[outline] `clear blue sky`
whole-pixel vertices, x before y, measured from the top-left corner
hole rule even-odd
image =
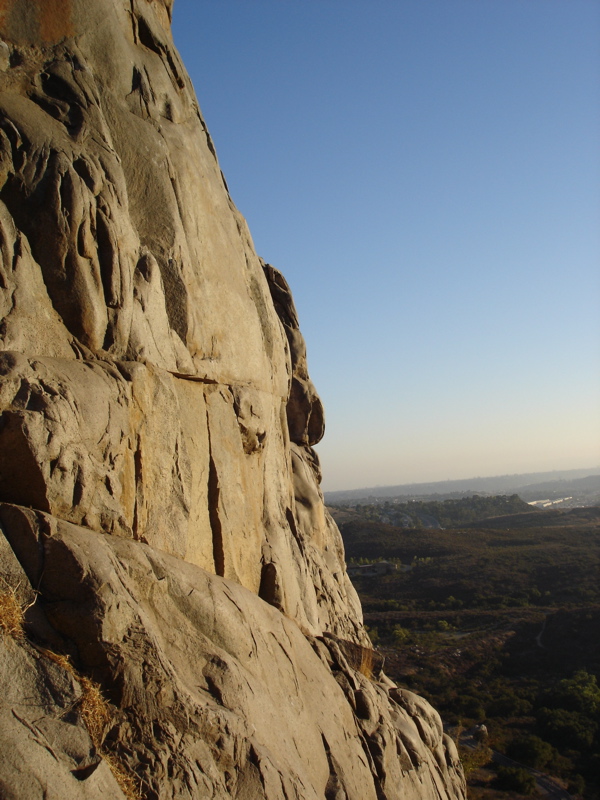
[[[308,349],[309,369],[326,407],[327,432],[317,449],[323,461],[325,490],[599,465],[600,457],[600,3],[596,0],[175,0],[174,38],[190,73],[234,201],[248,221],[258,253],[284,273],[292,287]]]

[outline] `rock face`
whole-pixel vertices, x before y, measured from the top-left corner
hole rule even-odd
[[[0,22],[0,593],[25,609],[25,636],[10,634],[0,618],[4,695],[0,710],[0,796],[8,798],[207,798],[327,800],[464,797],[464,781],[453,743],[444,735],[438,716],[424,701],[387,681],[362,625],[360,604],[346,574],[340,535],[322,503],[318,457],[312,448],[324,433],[323,409],[307,372],[305,348],[288,284],[279,272],[256,257],[248,229],[229,195],[187,75],[171,42],[170,0],[1,0]],[[94,735],[84,702],[90,679],[100,684],[110,712]]]

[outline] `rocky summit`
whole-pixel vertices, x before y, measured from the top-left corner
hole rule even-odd
[[[346,573],[340,534],[323,505],[316,445],[324,431],[323,407],[308,375],[305,347],[290,290],[282,274],[256,256],[248,229],[229,194],[188,77],[169,33],[172,0],[0,0],[0,620],[0,796],[5,800],[78,800],[236,798],[240,800],[463,800],[464,778],[453,742],[445,735],[438,715],[424,700],[389,681],[363,627],[360,604]]]

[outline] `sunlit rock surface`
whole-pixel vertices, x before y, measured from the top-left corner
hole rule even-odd
[[[107,765],[115,760],[146,798],[327,798],[463,798],[464,782],[452,742],[444,736],[438,716],[423,700],[393,686],[381,673],[362,624],[360,605],[345,570],[340,534],[323,506],[318,458],[312,447],[324,434],[323,408],[307,372],[305,347],[289,287],[280,273],[257,257],[245,222],[230,198],[190,82],[171,41],[169,2],[138,0],[3,0],[0,4],[0,526],[0,592],[15,589],[26,611],[26,639],[2,635],[1,671],[7,688],[1,710],[0,794],[7,798],[117,798],[125,791]],[[90,738],[80,706],[82,675],[99,682],[111,711],[99,742]],[[71,667],[51,655],[69,654]]]

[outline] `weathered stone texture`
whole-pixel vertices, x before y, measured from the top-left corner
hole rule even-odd
[[[1,668],[12,693],[5,696],[2,751],[11,753],[0,768],[0,787],[6,797],[120,797],[120,791],[100,751],[94,750],[80,715],[64,712],[78,703],[77,673],[62,670],[42,649],[68,653],[77,669],[99,681],[114,710],[104,748],[138,777],[147,798],[351,798],[462,797],[464,786],[455,751],[428,705],[347,660],[343,647],[372,658],[358,600],[346,574],[340,534],[323,505],[316,445],[325,431],[322,405],[308,374],[305,348],[289,287],[282,275],[257,257],[245,222],[230,198],[190,83],[171,41],[169,0],[0,0],[0,354],[0,585],[38,593],[26,616],[28,639],[3,639]],[[18,711],[19,695],[33,698],[36,722]]]
[[[332,636],[306,637],[296,623],[235,582],[219,578],[198,567],[140,543],[98,533],[40,512],[1,504],[0,520],[32,583],[38,586],[45,600],[44,610],[53,630],[68,642],[82,669],[106,687],[117,710],[109,742],[151,795],[163,798],[282,798],[309,800],[339,796],[352,800],[461,796],[462,788],[456,752],[444,735],[438,715],[421,698],[393,686],[386,678],[351,667],[349,648]],[[71,719],[71,728],[56,733],[57,747],[68,748],[68,736],[86,737],[77,719]],[[39,621],[31,630],[44,633]],[[67,703],[59,697],[60,709]]]

